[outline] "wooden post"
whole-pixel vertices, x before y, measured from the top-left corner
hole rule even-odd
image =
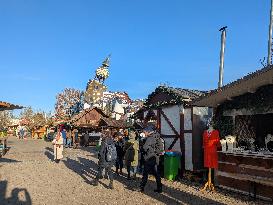
[[[161,109],[160,107],[157,111],[157,128],[160,135],[161,135]]]
[[[182,112],[180,115],[180,146],[182,155],[181,158],[181,177],[183,177],[185,170],[185,147],[184,132],[184,115]]]
[[[214,192],[215,189],[213,184],[211,180],[211,168],[209,168],[208,179],[208,181],[207,182],[201,190],[203,192],[207,189],[210,191]]]

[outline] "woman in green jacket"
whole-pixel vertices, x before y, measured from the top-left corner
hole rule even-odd
[[[125,144],[124,148],[125,154],[124,158],[125,164],[127,168],[128,175],[127,179],[130,180],[131,178],[131,172],[132,172],[134,180],[136,178],[136,174],[138,165],[138,161],[139,145],[138,141],[136,139],[136,135],[134,131],[131,131],[129,134],[129,139]]]

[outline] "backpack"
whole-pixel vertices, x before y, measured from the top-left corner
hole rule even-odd
[[[113,143],[111,144],[107,144],[106,147],[106,152],[105,156],[106,162],[111,162],[117,159],[117,153],[115,145]]]
[[[164,146],[162,141],[160,137],[161,136],[156,135],[155,137],[156,141],[156,143],[154,147],[153,146],[154,149],[154,153],[155,151],[156,155],[158,155],[163,152]]]
[[[134,144],[130,145],[130,146],[126,151],[125,155],[125,159],[130,162],[133,162],[134,160],[135,155],[135,151],[133,147]]]

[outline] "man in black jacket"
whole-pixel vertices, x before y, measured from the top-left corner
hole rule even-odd
[[[102,143],[101,148],[98,155],[99,160],[98,165],[98,172],[96,178],[94,182],[94,185],[97,186],[98,184],[99,179],[102,178],[102,174],[104,168],[105,170],[105,175],[110,179],[109,188],[109,189],[113,189],[113,175],[112,168],[115,163],[116,159],[116,151],[113,139],[112,138],[109,131],[106,131],[103,135]],[[109,151],[108,148],[115,148],[113,149],[111,155],[113,156],[109,156],[113,159],[108,160]]]
[[[144,168],[142,180],[140,187],[140,191],[143,192],[146,184],[148,180],[148,175],[151,174],[155,176],[157,185],[157,189],[153,191],[160,193],[162,192],[162,185],[161,180],[160,173],[158,169],[160,153],[164,152],[163,151],[163,145],[160,136],[160,134],[155,131],[155,127],[151,125],[150,125],[143,130],[146,138],[146,140],[143,146],[144,158]]]

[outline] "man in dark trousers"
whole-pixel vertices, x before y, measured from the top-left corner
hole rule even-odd
[[[110,131],[106,130],[102,136],[102,143],[98,156],[99,160],[98,165],[98,171],[94,184],[94,186],[97,186],[98,184],[99,179],[102,178],[102,174],[104,168],[105,170],[105,175],[110,179],[109,188],[109,189],[113,189],[113,175],[112,168],[117,158],[116,148],[113,140],[111,136]]]
[[[116,135],[115,139],[115,143],[117,154],[117,159],[115,164],[116,166],[116,174],[122,174],[123,165],[124,151],[124,144],[125,144],[122,133],[118,132]],[[119,171],[121,172],[118,172]]]
[[[162,192],[162,185],[161,180],[160,173],[158,169],[160,153],[164,152],[163,151],[163,145],[161,140],[160,135],[155,129],[156,128],[152,125],[148,125],[143,131],[145,135],[146,139],[146,140],[143,146],[144,160],[144,168],[143,175],[140,187],[140,191],[143,192],[146,184],[148,180],[148,175],[151,174],[155,176],[157,185],[157,189],[154,190],[155,192],[160,193]]]

